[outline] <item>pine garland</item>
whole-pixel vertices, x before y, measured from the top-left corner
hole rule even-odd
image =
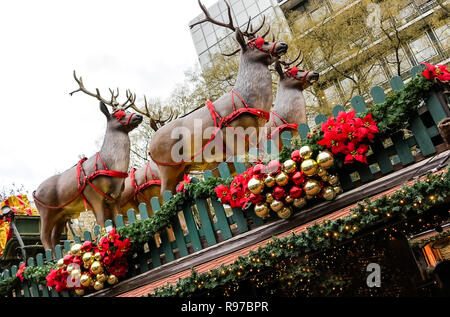
[[[235,284],[245,280],[265,269],[271,268],[282,260],[303,256],[312,252],[323,251],[346,241],[350,241],[360,234],[368,231],[377,225],[387,226],[391,223],[425,215],[438,216],[443,219],[448,219],[448,212],[443,215],[430,214],[435,207],[447,200],[450,195],[450,167],[444,172],[440,174],[428,175],[425,180],[416,182],[410,186],[405,186],[390,196],[386,195],[372,201],[368,199],[358,203],[357,207],[351,209],[352,215],[339,219],[315,224],[299,235],[293,235],[279,239],[275,238],[272,242],[256,251],[251,251],[247,257],[240,257],[233,264],[221,267],[202,274],[192,271],[191,276],[180,280],[176,285],[169,285],[155,290],[154,296],[161,297],[172,297],[177,296],[182,297],[191,296],[199,292],[207,292],[217,288]],[[301,266],[297,266],[296,275],[306,278],[311,277],[311,273],[306,270]]]

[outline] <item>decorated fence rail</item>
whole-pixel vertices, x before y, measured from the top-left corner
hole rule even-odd
[[[129,263],[129,276],[135,276],[194,253],[251,230],[273,220],[260,218],[254,214],[253,209],[245,210],[229,207],[212,197],[205,199],[196,199],[180,208],[178,215],[171,219],[170,228],[160,231],[158,235],[149,235],[146,242],[139,245],[139,249],[131,255]],[[442,103],[436,92],[432,91],[424,103],[419,106],[419,110],[414,118],[410,118],[410,126],[387,137],[377,138],[371,146],[371,151],[368,156],[368,165],[353,164],[341,167],[337,170],[342,187],[348,190],[356,187],[430,156],[444,149],[437,125],[443,119],[448,117],[448,106]],[[71,291],[57,292],[53,289],[38,283],[27,280],[15,286],[10,295],[20,297],[58,297],[79,296]],[[138,211],[129,210],[127,214],[128,224],[122,215],[116,216],[115,223],[117,230],[150,218],[146,204],[141,204]],[[30,267],[34,266],[43,267],[49,263],[54,263],[52,252],[48,250],[45,254],[39,254],[34,258],[28,258],[26,265]],[[371,98],[374,104],[381,104],[385,102],[386,96],[382,88],[377,86],[371,89]],[[359,95],[351,100],[351,107],[358,113],[365,113],[367,108],[365,99]],[[83,237],[75,236],[75,242],[91,241],[103,233],[97,225],[92,232],[84,232]],[[55,252],[56,260],[61,259],[70,249],[71,241],[65,241],[64,246],[57,246]],[[15,276],[20,268],[13,266],[0,274],[0,282]],[[392,91],[401,91],[405,85],[400,77],[395,77],[390,80]],[[301,139],[307,138],[309,133],[318,127],[311,127],[301,123],[298,130]],[[239,174],[246,171],[248,165],[235,157],[233,169]],[[221,178],[227,178],[231,176],[230,168],[225,162],[217,168]],[[291,132],[283,132],[282,139],[285,146],[290,146],[294,143]],[[158,198],[154,197],[150,202],[153,211],[156,216],[161,209]],[[318,115],[314,121],[318,125],[327,120],[326,115]],[[335,117],[341,111],[345,111],[344,107],[337,106],[332,110]],[[206,181],[213,177],[213,171],[205,171],[203,176]],[[165,202],[171,201],[172,193],[166,192],[163,198]],[[421,67],[416,67],[411,70],[413,77],[420,71]],[[112,227],[112,220],[107,220],[106,225],[107,230]],[[273,148],[271,141],[267,142],[266,149]],[[257,149],[252,149],[250,153],[258,153]],[[193,178],[193,182],[199,181]]]

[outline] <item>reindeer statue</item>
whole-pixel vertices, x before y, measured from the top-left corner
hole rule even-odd
[[[244,129],[263,126],[269,118],[268,112],[271,108],[273,99],[272,90],[272,80],[271,73],[268,67],[288,51],[287,44],[280,42],[268,42],[263,39],[269,32],[271,27],[262,37],[256,37],[257,33],[262,29],[265,23],[265,18],[259,27],[254,31],[249,18],[245,32],[233,25],[230,5],[225,1],[228,11],[228,24],[213,19],[203,4],[199,0],[199,4],[205,15],[205,19],[190,25],[191,28],[201,23],[210,22],[216,25],[227,28],[235,32],[235,37],[241,48],[228,56],[241,52],[240,64],[235,85],[231,92],[224,95],[214,102],[206,101],[206,107],[202,107],[183,117],[177,119],[164,126],[156,132],[150,144],[149,149],[150,156],[159,168],[162,182],[161,191],[169,190],[174,191],[177,185],[187,171],[192,167],[194,159],[198,160],[199,155],[204,155],[199,159],[206,164],[211,162],[212,153],[209,158],[205,150],[221,131],[224,140],[229,140],[227,133],[231,133],[234,140],[236,127]],[[172,151],[175,145],[181,141],[173,136],[171,132],[181,128],[189,132],[189,136],[181,140],[185,145],[183,149],[187,149],[190,160],[174,158]],[[215,129],[210,139],[201,139],[201,142],[194,142],[194,132],[198,130],[204,131],[208,129]],[[230,145],[225,141],[223,145],[230,150]],[[195,125],[201,121],[201,130]],[[237,150],[234,146],[231,150],[235,154]],[[224,155],[219,153],[223,161]]]
[[[79,89],[70,94],[81,91],[100,100],[100,109],[107,119],[107,128],[102,147],[98,153],[88,159],[84,158],[75,166],[60,174],[55,175],[44,181],[33,194],[35,202],[41,217],[41,240],[45,249],[52,249],[59,243],[60,237],[67,220],[78,217],[81,212],[91,207],[95,215],[97,223],[104,227],[105,220],[109,219],[114,220],[114,216],[118,213],[118,206],[117,201],[124,187],[124,181],[128,174],[130,155],[130,145],[129,132],[136,128],[144,119],[141,115],[125,111],[134,104],[135,97],[127,90],[127,101],[121,105],[116,101],[119,93],[115,94],[111,89],[111,100],[108,101],[102,98],[98,89],[95,94],[90,92],[85,88],[81,77],[77,79],[75,71],[73,76],[79,85]],[[106,105],[112,106],[113,112],[109,112]]]
[[[305,99],[302,92],[319,79],[319,72],[307,71],[297,68],[302,64],[303,60],[291,67],[301,57],[301,51],[294,61],[275,61],[275,69],[280,77],[277,88],[277,94],[275,100],[274,106],[270,113],[270,118],[266,125],[268,135],[262,135],[261,141],[268,139],[272,139],[278,149],[282,143],[280,137],[282,132],[287,129],[291,130],[296,134],[299,123],[307,123],[306,108]]]

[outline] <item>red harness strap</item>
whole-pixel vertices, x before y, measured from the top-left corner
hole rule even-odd
[[[146,167],[145,178],[145,183],[141,185],[138,185],[135,178],[135,173],[136,169],[134,167],[130,172],[130,176],[132,185],[134,189],[134,199],[137,203],[137,196],[141,194],[142,198],[146,199],[146,197],[141,192],[150,186],[155,185],[161,186],[161,180],[157,179],[155,179],[156,177],[153,172],[150,165],[150,162],[148,162]],[[149,170],[152,176],[152,179],[148,180],[148,175],[147,173]]]
[[[229,124],[241,115],[244,114],[248,114],[256,116],[261,118],[267,121],[270,117],[269,113],[260,109],[250,107],[240,95],[232,88],[231,93],[233,111],[232,113],[223,118],[218,114],[212,101],[209,100],[205,103],[209,110],[214,123],[215,130],[211,137],[202,148],[200,151],[191,156],[190,161],[191,161],[203,152],[208,145],[213,141],[218,133],[223,127],[227,127],[233,130],[237,134],[245,139],[250,142],[246,137],[241,135],[229,125]],[[186,161],[184,161],[173,163],[157,162],[152,158],[154,162],[158,165],[165,166],[177,166],[186,163]],[[238,97],[243,103],[244,107],[237,109],[235,103],[234,99],[234,95],[238,96]]]
[[[74,202],[77,198],[81,196],[83,200],[86,211],[88,205],[92,207],[92,206],[86,198],[83,193],[83,192],[87,185],[89,185],[104,197],[109,200],[115,200],[115,199],[103,192],[91,183],[96,177],[101,176],[105,176],[119,178],[124,178],[128,177],[128,173],[117,171],[109,170],[106,165],[101,158],[99,152],[96,155],[95,167],[95,171],[88,176],[86,174],[83,168],[83,164],[88,158],[82,158],[77,164],[77,172],[78,192],[76,196],[68,202],[62,205],[58,206],[49,206],[45,204],[36,198],[34,191],[33,193],[33,197],[36,203],[47,208],[52,209],[60,209],[65,207]],[[104,170],[98,170],[97,162],[100,160],[104,167]]]
[[[299,125],[297,124],[292,124],[287,122],[287,121],[274,111],[272,109],[271,113],[279,118],[280,118],[283,123],[282,125],[278,126],[276,125],[275,120],[273,122],[275,129],[268,137],[268,140],[273,139],[277,134],[281,134],[283,130],[290,129],[297,130]]]

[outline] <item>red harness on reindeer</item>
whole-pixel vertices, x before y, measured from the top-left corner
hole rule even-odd
[[[136,169],[134,168],[130,171],[130,175],[131,183],[133,187],[134,191],[134,199],[137,203],[137,196],[140,195],[145,199],[147,198],[142,194],[142,190],[143,191],[150,186],[155,185],[161,186],[161,180],[157,179],[152,170],[149,161],[146,166],[145,177],[145,183],[138,185],[135,178],[135,173]],[[152,175],[152,179],[148,180],[148,171],[150,171],[151,175]]]
[[[40,205],[47,208],[52,209],[60,209],[65,207],[69,205],[74,202],[77,198],[81,196],[86,210],[88,205],[92,208],[92,206],[87,199],[83,193],[83,192],[87,185],[91,186],[92,188],[108,200],[117,200],[108,194],[103,192],[91,183],[94,179],[100,176],[105,176],[119,178],[128,178],[128,173],[118,171],[110,170],[108,168],[102,159],[99,153],[97,153],[95,159],[95,170],[90,175],[86,175],[86,173],[83,168],[83,164],[87,159],[86,157],[82,158],[77,164],[76,171],[77,169],[77,176],[78,192],[75,197],[70,200],[70,201],[59,206],[51,206],[47,205],[41,201],[35,196],[35,192],[33,192],[33,197],[35,202]],[[132,118],[133,114],[130,115],[126,123],[122,123],[122,118],[126,116],[126,113],[120,109],[113,112],[112,115],[118,120],[121,125],[127,126]],[[99,160],[102,164],[104,169],[100,170],[98,168],[98,164]]]
[[[284,130],[288,129],[297,130],[299,125],[297,124],[288,123],[286,120],[274,111],[272,110],[271,112],[273,115],[278,117],[283,123],[282,125],[277,126],[274,119],[273,123],[273,127],[275,128],[268,137],[267,139],[269,140],[273,139],[276,135],[280,135]]]

